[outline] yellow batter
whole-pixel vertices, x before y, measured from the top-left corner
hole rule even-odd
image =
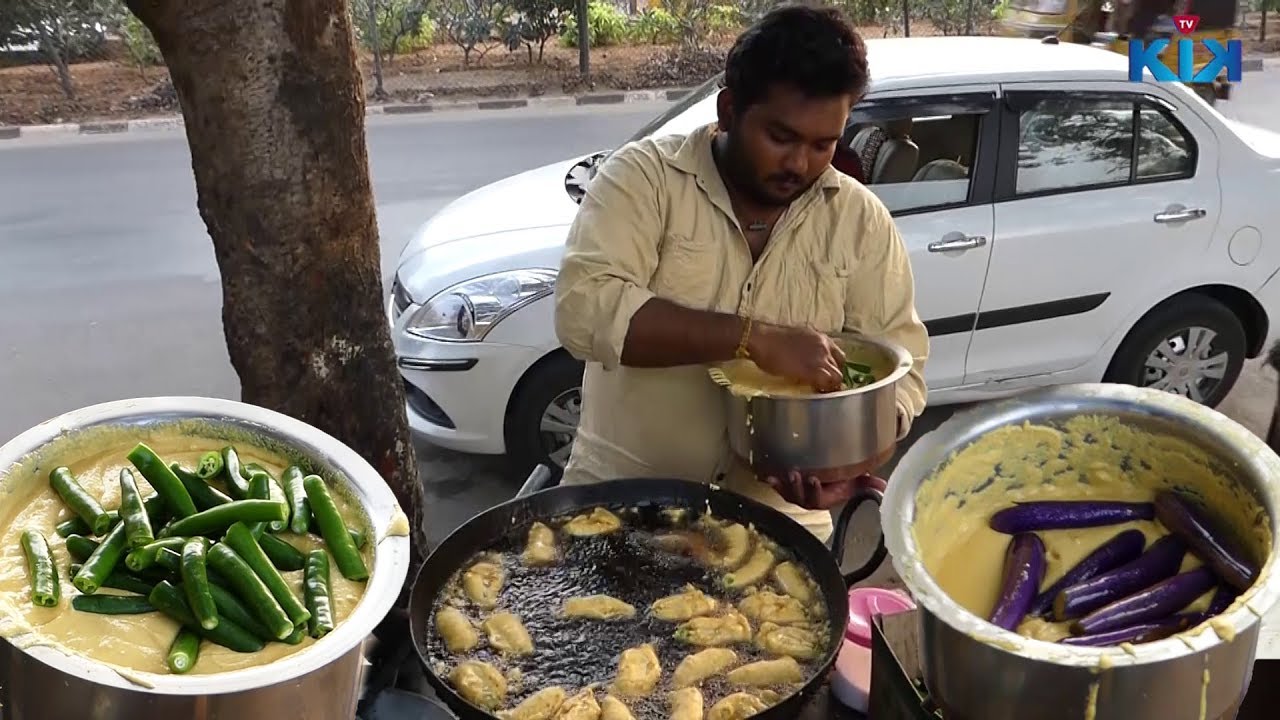
[[[131,466],[126,456],[138,442],[145,442],[168,463],[176,462],[193,469],[200,454],[229,444],[178,433],[132,429],[127,432],[90,433],[70,450],[46,457],[36,456],[4,478],[0,496],[0,608],[0,634],[7,638],[21,637],[19,645],[53,645],[88,658],[133,671],[167,674],[166,655],[179,626],[160,612],[137,615],[103,615],[74,611],[69,600],[77,593],[68,574],[70,559],[63,540],[54,530],[56,524],[72,515],[48,483],[48,471],[59,465],[68,466],[80,484],[108,510],[119,508],[119,470]],[[60,575],[61,600],[57,608],[38,607],[31,602],[29,579],[19,537],[25,528],[37,528],[47,540]],[[257,653],[239,653],[207,641],[201,643],[199,657],[191,673],[206,674],[230,671],[269,663],[309,647],[316,641],[309,637],[296,646],[274,641]],[[339,623],[350,615],[364,593],[365,583],[348,581],[333,567],[330,574],[335,618]],[[286,464],[280,457],[239,441],[234,443],[243,464],[258,463],[279,478]],[[368,524],[345,496],[335,491],[334,500],[350,527],[363,528]],[[280,537],[304,552],[323,545],[319,538],[282,533]],[[302,571],[282,573],[301,598]],[[144,497],[154,492],[139,472],[133,472]],[[372,537],[364,549],[367,564],[375,542]],[[118,593],[112,589],[102,589],[99,593]]]
[[[723,363],[719,368],[711,370],[713,379],[735,395],[748,398],[761,396],[780,397],[811,396],[816,393],[811,385],[770,374],[748,359],[739,359]],[[864,347],[846,342],[838,342],[848,361],[858,363],[871,368],[871,373],[878,381],[890,375],[895,368],[881,355]]]
[[[937,474],[922,485],[916,499],[916,518],[913,529],[926,569],[955,602],[985,619],[994,607],[1000,587],[1005,552],[1011,536],[989,529],[988,520],[994,513],[1016,502],[1039,500],[1093,500],[1152,501],[1157,490],[1176,489],[1197,495],[1230,527],[1236,528],[1256,559],[1267,557],[1272,539],[1265,515],[1247,491],[1231,482],[1203,451],[1178,439],[1143,432],[1111,418],[1084,416],[1069,420],[1061,429],[1027,424],[997,429],[958,453]],[[1167,533],[1156,521],[1141,521],[1094,528],[1043,531],[1039,533],[1047,549],[1047,571],[1040,590],[1045,589],[1086,555],[1125,528],[1141,529],[1149,543]],[[1065,625],[1030,618],[1017,628],[1020,634],[1054,642],[1069,634]],[[1202,564],[1188,553],[1180,571],[1185,572]],[[1205,609],[1213,592],[1198,599],[1191,609]]]

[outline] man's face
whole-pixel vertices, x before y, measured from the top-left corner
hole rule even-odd
[[[844,130],[854,99],[850,94],[824,98],[810,98],[792,86],[774,85],[761,101],[736,114],[733,107],[731,90],[722,91],[718,105],[720,128],[728,134],[729,163],[732,181],[738,189],[750,195],[752,200],[767,205],[787,205],[804,193],[830,164],[835,148]]]

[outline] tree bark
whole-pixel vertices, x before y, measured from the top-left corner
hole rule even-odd
[[[69,100],[76,100],[76,94],[72,77],[69,69],[69,65],[62,53],[56,50],[48,52],[50,60],[54,67],[60,86],[65,97]]]
[[[373,74],[375,81],[374,96],[381,101],[387,97],[383,85],[382,48],[377,15],[377,0],[368,0],[369,18],[369,31],[373,56]]]
[[[183,113],[198,195],[198,208],[211,236],[222,278],[224,331],[231,361],[241,381],[243,401],[286,413],[333,435],[369,461],[387,481],[410,520],[413,547],[410,582],[426,549],[422,491],[406,418],[403,391],[383,307],[378,238],[364,131],[364,98],[346,0],[126,0],[129,7],[153,33],[169,69]]]
[[[59,81],[60,87],[68,100],[76,100],[76,95],[67,57],[66,38],[60,33],[60,38],[54,38],[49,32],[47,28],[41,25],[39,31],[41,38],[40,46]]]
[[[588,0],[577,0],[576,8],[577,16],[577,35],[579,55],[579,73],[584,80],[588,80],[590,76],[590,51],[589,4]]]

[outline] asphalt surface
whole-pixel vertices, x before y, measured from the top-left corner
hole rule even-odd
[[[64,411],[108,400],[142,396],[179,394],[239,398],[239,384],[227,357],[221,325],[221,291],[212,246],[196,210],[196,198],[185,135],[173,130],[112,136],[66,136],[0,143],[0,442]],[[611,146],[625,139],[668,104],[648,103],[578,110],[498,111],[372,118],[367,132],[379,221],[384,276],[393,271],[399,252],[417,226],[458,195],[516,172]],[[423,446],[419,450],[428,487],[437,498],[432,507],[434,535],[441,536],[461,518],[512,493],[517,481],[503,482],[501,463],[476,463]]]
[[[160,131],[116,136],[69,136],[0,142],[0,442],[53,415],[94,403],[135,396],[181,394],[237,398],[239,383],[227,360],[220,320],[221,296],[212,248],[198,216],[186,142],[181,132]],[[418,224],[460,194],[513,173],[617,144],[667,105],[663,103],[549,110],[476,112],[372,118],[367,132],[381,235],[383,275],[390,273],[401,248]],[[437,540],[477,511],[510,497],[523,479],[512,475],[501,458],[475,458],[419,445],[423,479],[430,497],[430,534]],[[1226,115],[1280,130],[1280,67],[1247,75],[1237,100],[1223,105]],[[1252,368],[1224,407],[1255,429],[1264,429],[1275,393],[1273,378]],[[862,529],[850,542],[850,562],[858,560],[873,537],[874,519],[860,512]],[[954,409],[932,409],[917,423],[916,436],[943,421]]]

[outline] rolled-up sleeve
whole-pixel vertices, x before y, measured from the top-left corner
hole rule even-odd
[[[929,350],[928,334],[916,311],[914,300],[914,280],[907,249],[887,209],[871,195],[862,210],[861,235],[854,267],[849,276],[849,286],[846,292],[846,330],[887,339],[904,347],[914,358],[913,368],[898,386],[897,397],[899,421],[898,434],[900,440],[908,434],[912,423],[924,410],[928,394],[923,373]]]
[[[603,163],[590,183],[570,230],[555,290],[555,326],[559,342],[577,359],[600,362],[607,370],[619,366],[627,331],[634,313],[655,295],[647,288],[657,266],[662,228],[661,159],[635,144],[622,147]]]

